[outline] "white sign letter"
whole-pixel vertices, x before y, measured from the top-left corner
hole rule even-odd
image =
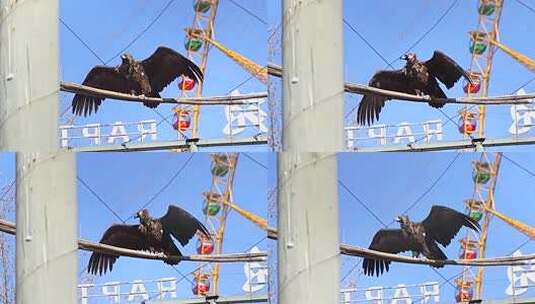
[[[176,278],[163,278],[157,281],[157,285],[159,292],[159,299],[164,299],[167,294],[168,296],[169,294],[170,298],[176,298]],[[165,283],[169,283],[166,287]]]
[[[102,294],[106,296],[110,299],[111,303],[119,303],[120,301],[120,282],[112,282],[108,283],[105,283],[102,287]]]
[[[420,291],[423,298],[423,303],[429,303],[429,302],[432,296],[433,297],[434,303],[440,303],[440,288],[438,282],[427,282],[420,286]],[[431,287],[428,290],[427,287]]]
[[[137,298],[140,297],[144,300],[149,300],[149,296],[145,287],[142,281],[140,280],[134,280],[132,284],[132,287],[130,293],[128,297],[128,301],[133,301]]]
[[[443,138],[443,126],[442,121],[438,120],[431,120],[423,123],[423,128],[426,138],[426,142],[429,142],[428,143],[432,140],[433,136],[436,136],[437,141],[441,141]],[[432,125],[436,126],[433,130]]]
[[[402,139],[407,139],[411,143],[415,141],[415,138],[413,134],[412,129],[410,126],[410,124],[406,122],[399,123],[399,127],[396,136],[394,140],[394,143],[398,144],[400,143]]]
[[[94,284],[82,284],[78,286],[80,288],[80,292],[81,304],[88,304],[88,289],[95,286]]]
[[[157,140],[157,124],[155,120],[143,120],[145,121],[140,121],[138,124],[138,129],[140,137],[138,140],[139,141],[143,142],[146,136],[150,134],[150,139],[153,141]],[[149,125],[149,129],[145,129],[145,125]]]
[[[252,293],[263,289],[266,285],[268,275],[268,271],[267,267],[265,263],[253,262],[249,262],[244,264],[244,270],[246,281],[243,285],[242,288],[243,291]],[[260,251],[255,245],[250,251],[250,253],[259,253]]]
[[[505,293],[510,296],[516,296],[524,294],[527,290],[530,281],[535,283],[535,261],[532,261],[534,265],[528,266],[507,266],[507,276],[509,280],[509,285],[506,290]],[[513,253],[513,256],[522,256],[521,250],[518,250]]]
[[[267,115],[261,108],[261,104],[265,103],[265,99],[262,99],[257,102],[253,100],[246,100],[251,103],[248,105],[231,105],[225,106],[225,114],[227,122],[222,132],[227,135],[235,135],[244,131],[246,126],[255,125],[260,133],[267,133],[267,128],[264,121]],[[233,90],[230,95],[233,96],[237,96],[241,94],[238,90]],[[248,120],[250,124],[246,124]]]
[[[73,126],[71,125],[66,125],[64,126],[60,126],[60,131],[61,147],[64,148],[68,147],[69,145],[69,136],[68,132],[70,128],[71,130]]]
[[[393,298],[391,304],[396,304],[401,303],[412,304],[412,299],[411,299],[407,289],[404,284],[399,284],[395,290]]]
[[[121,122],[117,122],[113,124],[111,132],[109,137],[108,138],[108,144],[112,144],[115,143],[115,139],[121,139],[122,137],[123,143],[129,141],[129,136],[128,138],[127,133],[124,124]]]
[[[377,300],[369,303],[376,304],[381,304],[385,303],[383,301],[384,296],[383,289],[382,287],[369,287],[371,288],[367,288],[365,292],[365,296],[367,300]],[[375,291],[375,294],[372,293]]]
[[[386,145],[386,125],[382,124],[380,124],[369,127],[368,132],[368,137],[371,139],[377,138],[378,140],[378,144],[382,145]],[[376,129],[379,132],[375,132]]]
[[[100,145],[100,133],[101,135],[100,128],[100,124],[96,123],[98,124],[89,124],[83,127],[82,130],[82,136],[88,138],[93,139],[93,143],[96,145]],[[94,130],[91,133],[90,130]]]

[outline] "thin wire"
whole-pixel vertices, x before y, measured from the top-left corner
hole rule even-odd
[[[167,3],[161,10],[158,14],[148,25],[145,29],[144,29],[129,43],[120,51],[114,56],[104,63],[107,64],[119,56],[131,46],[145,34],[161,17],[165,12],[175,1],[176,0],[171,0],[167,2]]]
[[[510,158],[504,154],[502,152],[502,157],[506,159],[515,165],[522,170],[530,175],[530,176],[535,177],[535,173],[532,171],[528,169],[519,163]]]
[[[139,210],[147,208],[153,201],[171,185],[182,172],[186,167],[191,160],[195,155],[195,153],[190,153],[189,157],[178,170],[169,180],[169,181],[165,184],[144,204]],[[130,217],[126,219],[128,220],[134,216],[130,216]]]
[[[446,10],[432,26],[415,42],[403,53],[407,53],[410,51],[416,46],[441,23],[441,22],[449,13],[456,5],[459,1],[460,0],[454,0]],[[398,57],[391,62],[392,63],[393,63],[400,59]]]
[[[77,180],[92,194],[96,197],[98,201],[99,201],[116,217],[123,223],[127,222],[121,218],[110,206],[110,205],[105,202],[98,194],[98,193],[91,188],[81,177],[77,176]]]
[[[383,60],[387,65],[393,69],[395,69],[394,68],[382,54],[366,39],[363,35],[359,33],[357,29],[353,26],[344,18],[343,20],[344,24],[350,28],[352,32],[356,34],[369,48],[373,50],[373,52]]]
[[[445,175],[453,165],[460,156],[461,154],[462,153],[458,152],[457,153],[447,166],[442,172],[426,190],[411,204],[408,208],[404,210],[403,214],[405,214],[413,208],[431,191]],[[395,222],[393,220],[389,225]]]
[[[403,53],[409,52],[413,48],[419,44],[425,37],[433,31],[448,14],[454,7],[457,4],[458,0],[454,0],[452,3],[435,23],[415,42]],[[393,68],[392,64],[398,60],[399,60],[399,57],[390,62],[387,61],[374,47],[369,44],[365,38],[361,35],[344,19],[344,23],[347,25],[373,49],[385,62],[389,67]],[[358,103],[345,115],[344,119],[347,119],[355,110],[358,106]]]
[[[228,91],[226,95],[230,94],[233,91],[241,87],[242,86],[250,80],[256,76],[254,75],[252,75],[250,76],[246,79],[234,87],[229,90]]]
[[[533,13],[535,13],[535,9],[524,2],[520,0],[514,0],[517,2],[521,5],[528,9],[529,10]]]
[[[534,81],[535,81],[535,77],[534,77],[530,79],[514,91],[513,92],[513,93],[525,87],[530,84]]]
[[[263,24],[267,26],[268,24],[267,22],[254,13],[248,9],[242,6],[233,0],[229,0],[230,2],[244,11],[248,14],[256,19]]]
[[[106,64],[106,62],[89,46],[73,29],[60,17],[59,19],[60,21],[77,39],[79,41],[84,45],[86,49],[90,51],[102,64]]]
[[[4,192],[2,196],[1,198],[0,196],[0,201],[4,201],[4,200],[11,190],[16,183],[16,179],[13,179],[13,180]]]
[[[338,181],[338,182],[351,196],[363,207],[380,223],[385,227],[389,226],[387,225],[370,209],[366,203],[365,203],[352,192],[339,178]]]
[[[245,152],[240,153],[244,155],[244,156],[260,166],[267,170],[268,169],[270,169],[267,166],[262,163],[251,156],[247,153]]]

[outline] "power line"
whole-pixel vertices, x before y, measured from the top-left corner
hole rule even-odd
[[[247,79],[246,79],[240,83],[229,90],[228,91],[226,95],[230,94],[233,91],[239,88],[249,81],[250,80],[256,76],[254,75],[249,76]]]
[[[247,153],[245,152],[240,153],[242,154],[247,158],[253,162],[257,164],[267,170],[270,169],[267,166],[262,163],[251,156]]]
[[[510,158],[504,154],[502,152],[502,157],[506,159],[515,165],[522,170],[530,175],[530,176],[535,177],[535,173],[532,171],[528,169],[519,163]]]
[[[352,32],[356,34],[369,48],[373,50],[373,52],[383,60],[387,65],[393,69],[395,69],[394,68],[382,54],[366,39],[363,35],[359,33],[357,29],[354,27],[344,18],[343,20],[344,24],[350,28]]]
[[[156,17],[129,43],[120,51],[114,56],[104,63],[107,64],[119,56],[126,50],[136,42],[158,21],[165,12],[175,1],[176,0],[171,0],[166,3],[166,4],[160,11]]]
[[[233,0],[229,0],[230,2],[244,11],[248,14],[256,19],[263,24],[267,26],[268,24],[267,22],[254,13],[248,9],[239,4],[235,1]]]
[[[518,3],[529,10],[533,13],[535,13],[535,9],[524,2],[520,0],[514,0]]]
[[[169,187],[176,179],[186,167],[191,160],[195,155],[195,153],[190,153],[189,157],[178,170],[169,180],[169,181],[160,188],[141,208],[138,209],[144,209],[150,205],[155,199]],[[134,217],[130,216],[127,220]]]
[[[73,29],[60,17],[59,19],[60,21],[77,39],[79,41],[84,45],[86,49],[90,51],[102,64],[106,64],[106,62],[89,46]]]
[[[408,48],[405,52],[406,53],[413,49],[416,46],[429,34],[433,31],[457,4],[459,0],[454,0],[450,5],[439,18],[421,37]],[[400,58],[396,58],[390,63],[396,62]]]
[[[365,203],[352,192],[340,179],[338,179],[338,183],[355,199],[358,203],[368,211],[370,215],[371,215],[380,223],[385,227],[389,226],[387,225],[370,209],[366,203]]]
[[[458,152],[457,153],[447,166],[442,172],[426,190],[402,213],[405,214],[413,208],[431,191],[445,175],[453,165],[460,156],[461,154],[462,153]],[[393,223],[392,221],[389,225]]]
[[[98,194],[98,193],[91,188],[81,177],[77,176],[77,180],[95,197],[96,197],[98,201],[102,203],[109,211],[123,223],[127,222],[121,218],[110,206],[110,205],[103,200]]]
[[[432,26],[403,53],[409,52],[413,48],[417,45],[429,34],[433,31],[457,4],[459,0],[454,0],[450,6],[446,10]],[[344,19],[344,23],[351,28],[353,32],[359,36],[369,47],[371,47],[378,56],[381,57],[386,64],[393,69],[392,64],[398,60],[399,60],[399,57],[390,62],[387,61],[375,48]],[[358,106],[357,104],[346,114],[344,119],[347,119],[348,116],[351,115]],[[535,80],[535,78],[532,79]]]

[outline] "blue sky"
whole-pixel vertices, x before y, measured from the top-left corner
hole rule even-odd
[[[153,216],[160,217],[166,213],[168,205],[173,204],[183,208],[205,223],[207,223],[202,211],[203,201],[202,193],[210,190],[211,180],[210,166],[211,160],[209,153],[183,154],[155,153],[126,153],[116,154],[79,154],[77,158],[77,175],[123,219],[127,219],[154,197],[153,201],[147,207]],[[266,219],[267,170],[261,166],[267,164],[268,154],[262,153],[240,155],[235,177],[233,197],[237,205]],[[84,251],[79,251],[79,279],[85,283],[89,281],[97,285],[108,282],[130,282],[137,280],[149,281],[164,278],[175,277],[180,280],[183,276],[169,266],[160,261],[151,261],[121,257],[114,266],[114,270],[100,277],[89,277],[85,272],[90,254]],[[110,225],[121,222],[85,186],[78,182],[78,202],[79,232],[80,238],[98,242],[104,232]],[[227,219],[223,253],[237,253],[246,251],[255,245],[261,250],[266,250],[265,232],[235,212],[230,212]],[[221,271],[220,296],[243,295],[242,286],[246,280],[243,263],[222,264]],[[188,277],[177,283],[177,298],[192,298],[191,283],[192,277],[189,273],[201,265],[194,262],[183,262],[176,267],[180,273],[184,274]],[[13,153],[1,153],[0,158],[0,188],[11,183],[15,174],[15,158]],[[196,238],[183,248],[179,246],[184,255],[196,254]],[[191,156],[191,160],[165,190],[157,194],[172,178]],[[111,303],[106,298],[93,299],[88,303]],[[146,289],[156,290],[156,283],[146,283]],[[100,287],[90,288],[90,294],[100,294]],[[130,291],[131,285],[121,286],[123,293]],[[6,216],[9,221],[15,221],[14,212]],[[129,218],[126,224],[137,224],[136,220]],[[267,293],[267,287],[257,292],[261,294]]]
[[[80,5],[80,1],[61,1],[61,18],[71,28],[105,61],[113,57],[126,46],[152,22],[169,0],[126,0],[112,1],[98,0]],[[240,53],[259,64],[265,65],[267,57],[265,42],[267,38],[265,25],[229,1],[220,1],[216,22],[215,38],[224,45]],[[184,43],[185,36],[184,29],[192,25],[194,15],[191,1],[174,1],[150,29],[128,48],[127,52],[131,53],[137,59],[144,59],[154,52],[158,46],[165,45],[185,54]],[[83,46],[65,26],[60,23],[61,78],[65,81],[81,83],[90,69],[101,62]],[[204,86],[204,95],[209,96],[226,94],[250,77],[248,73],[214,47],[210,52]],[[76,124],[126,122],[131,122],[149,119],[163,120],[156,113],[140,104],[105,101],[97,114],[86,118],[76,118]],[[223,138],[222,130],[225,124],[224,106],[202,109],[200,133],[203,138]],[[257,0],[237,0],[236,2],[260,18],[264,20],[267,13],[265,1]],[[254,77],[239,87],[240,92],[247,93],[266,91],[266,87]],[[159,139],[175,140],[176,135],[169,124],[164,121],[159,127]],[[177,96],[181,94],[175,81],[163,91],[163,96]],[[61,109],[66,109],[71,104],[72,94],[62,92]],[[157,109],[162,115],[167,116],[171,114],[172,105],[161,105]],[[114,66],[120,63],[120,58],[115,58],[109,64]],[[266,148],[250,147],[249,150],[266,150]],[[255,134],[251,131],[240,134],[251,136]],[[267,112],[267,103],[262,108]]]
[[[14,180],[15,174],[15,153],[2,152],[0,155],[0,189],[4,189],[10,186]],[[15,221],[15,216],[14,212],[6,215],[7,219],[11,221]],[[4,194],[0,193],[0,197]],[[13,208],[14,210],[14,205]]]
[[[474,185],[472,181],[472,161],[479,160],[482,154],[477,153],[463,153],[452,163],[458,153],[339,153],[338,157],[338,179],[356,196],[373,211],[379,221],[341,186],[338,186],[340,242],[367,248],[376,232],[384,226],[378,221],[388,224],[397,216],[401,214],[420,197],[422,198],[407,213],[412,220],[419,221],[427,216],[431,207],[436,204],[444,205],[464,212],[464,200],[471,198],[474,192]],[[535,157],[532,153],[504,153],[495,194],[496,209],[504,214],[529,225],[533,225],[534,214],[531,198],[535,196],[535,178],[525,171],[535,172]],[[393,263],[389,272],[379,277],[367,277],[361,274],[361,258],[340,256],[340,288],[356,287],[360,289],[377,286],[393,287],[399,284],[411,285],[427,282],[439,282],[441,291],[440,303],[453,303],[454,288],[428,266]],[[512,251],[525,242],[528,238],[498,219],[493,219],[490,225],[486,256],[491,257],[511,255]],[[485,270],[484,299],[493,299],[506,298],[505,290],[509,284],[505,267],[490,267]],[[457,259],[460,248],[459,241],[465,234],[463,229],[444,251],[449,258]],[[437,270],[446,279],[454,278],[462,271],[462,267],[450,266]],[[276,157],[272,156],[269,161],[271,172],[269,176],[270,188],[276,184]],[[532,240],[519,249],[524,254],[532,254],[535,250],[535,244]],[[271,283],[276,286],[276,264],[272,263]],[[535,289],[531,288],[520,297],[535,297]],[[267,241],[271,250],[276,255],[276,242]],[[276,227],[276,214],[270,214],[270,224]],[[409,288],[409,293],[413,296],[419,295],[414,288]],[[393,296],[392,291],[385,291],[385,298]],[[352,300],[362,300],[362,292],[359,297],[353,296]],[[433,184],[444,171],[446,172],[432,188]],[[518,167],[506,157],[521,165],[524,169]],[[389,228],[398,228],[396,223]],[[450,168],[445,170],[451,164]]]
[[[376,153],[372,154],[339,154],[339,179],[384,222],[388,224],[398,215],[402,213],[425,192],[452,161],[457,153],[387,154]],[[448,206],[460,211],[464,210],[464,200],[472,197],[474,187],[471,176],[472,172],[471,161],[479,159],[480,154],[466,153],[460,155],[443,177],[408,213],[411,220],[420,221],[426,217],[432,205],[437,204]],[[535,196],[534,178],[508,160],[503,158],[496,189],[495,201],[497,210],[511,217],[533,226],[534,213],[531,198]],[[354,283],[359,288],[375,286],[394,286],[398,284],[416,284],[431,281],[445,282],[442,278],[427,266],[412,266],[404,264],[394,263],[388,273],[378,278],[371,278],[360,274],[360,266],[355,271],[349,272],[361,259],[349,257],[341,257],[341,267],[342,287],[347,287]],[[384,226],[369,213],[344,189],[339,187],[340,215],[340,238],[341,242],[363,247],[368,247],[375,232]],[[513,249],[529,239],[498,219],[492,219],[490,226],[487,253],[489,257],[510,255]],[[508,282],[505,267],[496,267],[485,270],[484,299],[504,298]],[[535,172],[535,156],[527,153],[506,153],[505,156],[520,164],[531,172]],[[457,258],[460,247],[458,241],[465,233],[461,232],[445,251],[446,255],[453,259]],[[446,282],[441,288],[441,303],[453,303],[453,288]],[[459,273],[462,267],[446,267],[438,271],[445,277],[449,278]],[[534,253],[535,244],[531,242],[520,249],[525,254]],[[535,290],[531,289],[524,296],[535,296]],[[396,222],[390,228],[398,227]]]
[[[15,193],[13,184],[15,173],[15,154],[4,152],[0,154],[0,218],[15,222],[15,203],[10,199],[11,195]],[[8,273],[14,273],[15,267],[15,258],[14,254],[16,245],[14,236],[6,234],[0,233],[0,239],[7,241],[5,243],[8,256],[7,258],[8,264],[5,270],[3,263],[0,261],[0,274],[7,270]],[[15,279],[14,276],[8,278],[8,289],[12,290],[15,285]],[[5,286],[0,286],[0,292],[3,292]],[[13,300],[14,294],[8,296]],[[9,188],[10,193],[6,193]]]
[[[378,5],[376,1],[344,1],[344,18],[368,40],[387,61],[392,62],[401,55],[426,32],[453,3],[456,3],[440,23],[418,44],[411,50],[425,60],[430,57],[435,49],[440,49],[453,58],[463,67],[468,68],[470,64],[469,41],[468,32],[477,29],[477,0],[467,1],[445,0],[439,1],[417,0],[401,5],[399,1],[387,0]],[[377,70],[385,69],[388,65],[348,27],[344,24],[344,54],[345,60],[344,73],[346,81],[365,84]],[[525,34],[535,31],[534,12],[528,10],[515,1],[507,1],[503,10],[500,29],[500,39],[506,45],[532,58],[535,57],[531,42]],[[489,95],[502,95],[512,93],[535,75],[531,72],[499,50],[495,55],[489,91]],[[407,102],[388,102],[378,123],[397,124],[405,121],[415,123],[431,120],[440,119],[445,123],[449,120],[438,111],[425,105]],[[510,106],[488,106],[487,138],[507,137],[511,123]],[[279,1],[272,1],[269,7],[269,19],[270,27],[276,27],[281,22],[281,9]],[[463,138],[450,121],[444,128],[444,140],[454,140]],[[357,105],[361,97],[353,94],[346,94],[345,109],[346,114]],[[442,110],[457,123],[459,106],[447,105]],[[446,91],[448,96],[463,96],[462,84],[458,83],[454,88]],[[535,81],[523,88],[528,92],[535,90]],[[281,62],[280,51],[271,59],[277,63]],[[395,69],[402,68],[402,62],[398,60],[392,64]],[[349,124],[354,117],[354,113],[348,116],[345,123]],[[525,135],[533,135],[533,129]],[[280,88],[280,81],[276,81],[277,87]],[[388,133],[394,136],[395,130]],[[422,130],[415,128],[414,132]]]
[[[85,182],[124,219],[132,215],[166,184],[191,155],[159,153],[141,154],[84,154],[78,156],[78,176]],[[209,191],[211,182],[209,154],[199,153],[194,155],[183,171],[169,187],[154,199],[148,208],[152,215],[159,217],[166,213],[168,204],[175,204],[187,210],[199,219],[204,220],[202,209],[202,192]],[[242,154],[239,160],[235,178],[234,199],[237,204],[259,216],[266,217],[267,173],[265,169]],[[79,220],[80,238],[99,241],[103,232],[112,224],[120,221],[109,211],[82,185],[78,183]],[[112,272],[94,279],[95,284],[116,281],[148,280],[169,277],[182,278],[173,268],[159,261],[148,261],[122,257],[117,262]],[[254,224],[232,211],[227,220],[227,231],[225,235],[223,251],[227,253],[243,252],[255,244],[262,250],[266,250],[265,233]],[[222,265],[220,294],[225,296],[245,294],[240,290],[245,280],[242,263]],[[191,298],[191,283],[185,279],[177,284],[177,298]],[[188,274],[200,264],[184,262],[176,267],[182,274]],[[194,238],[184,249],[180,248],[184,255],[196,254],[196,242]],[[262,164],[266,163],[266,154],[256,153],[250,156]],[[80,252],[80,267],[86,267],[89,253]],[[136,220],[130,219],[127,224],[135,224]],[[149,284],[147,288],[156,288]],[[267,293],[266,288],[260,292]],[[187,279],[193,280],[190,274]]]

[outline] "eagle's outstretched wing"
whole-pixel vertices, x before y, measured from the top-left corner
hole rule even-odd
[[[85,79],[82,83],[83,85],[106,90],[123,93],[128,93],[128,83],[125,77],[114,68],[106,66],[95,66],[87,75]],[[101,103],[105,98],[80,94],[76,94],[72,101],[72,113],[79,116],[86,116],[92,114],[93,110],[96,113]]]
[[[454,86],[454,85],[461,77],[465,77],[468,81],[472,81],[468,73],[451,58],[439,51],[435,51],[431,59],[423,63],[427,68],[430,74],[439,79],[448,89]]]
[[[139,225],[124,225],[113,225],[107,229],[100,241],[100,243],[128,249],[139,250],[149,250],[147,241],[145,237],[139,230]],[[93,252],[89,260],[87,268],[88,273],[101,275],[107,271],[111,271],[115,262],[120,256]]]
[[[176,206],[170,205],[166,214],[158,220],[162,223],[162,225],[164,230],[168,232],[181,243],[182,246],[185,246],[198,230],[208,238],[210,238],[210,233],[202,223],[186,211]]]
[[[369,249],[395,254],[406,251],[415,249],[409,247],[409,241],[405,233],[400,229],[380,229],[375,235],[369,247]],[[367,258],[364,258],[362,266],[365,275],[373,276],[374,274],[378,276],[384,272],[389,270],[389,266],[392,261],[387,260]]]
[[[480,226],[478,222],[466,215],[450,208],[442,206],[433,206],[429,214],[421,223],[425,228],[427,236],[435,240],[444,246],[448,246],[451,241],[463,226],[470,228],[476,231],[480,231]]]
[[[153,91],[159,93],[174,80],[181,75],[185,75],[197,83],[203,82],[203,73],[197,65],[179,53],[167,47],[159,47],[150,57],[142,61],[143,68],[149,79]]]
[[[405,75],[404,75],[402,70],[386,71],[386,70],[375,73],[369,82],[369,86],[381,89],[394,91],[411,94],[416,94],[416,90],[410,86]],[[360,102],[357,113],[357,123],[361,125],[371,125],[375,120],[379,119],[379,115],[387,99],[392,99],[387,97],[373,94],[365,94]]]

